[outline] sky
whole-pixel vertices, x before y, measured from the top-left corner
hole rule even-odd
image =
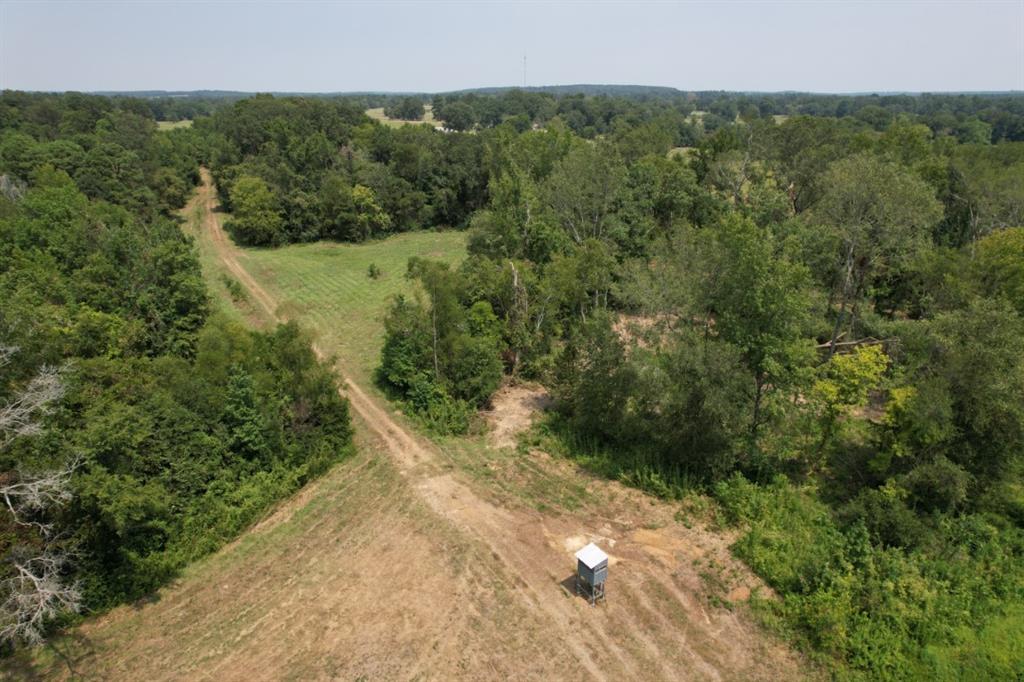
[[[0,89],[51,90],[183,90],[212,89],[297,92],[396,91],[435,92],[474,87],[520,85],[530,85],[601,83],[662,85],[691,90],[854,92],[1024,90],[1024,0],[844,2],[831,1],[775,2],[375,2],[63,2],[0,0]]]

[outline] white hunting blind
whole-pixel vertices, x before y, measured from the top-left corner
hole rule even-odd
[[[593,606],[599,600],[605,599],[605,584],[608,572],[608,555],[594,543],[590,543],[574,554],[577,560],[576,585],[577,594],[584,594]]]

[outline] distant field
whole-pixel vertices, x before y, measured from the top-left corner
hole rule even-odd
[[[424,118],[421,120],[409,120],[393,119],[386,116],[383,108],[379,108],[367,109],[365,113],[370,117],[392,127],[398,127],[406,125],[418,125],[427,123],[433,126],[441,125],[443,123],[434,118],[432,111],[432,105],[426,104]]]
[[[359,381],[367,380],[378,362],[383,336],[383,315],[393,294],[412,292],[412,284],[405,277],[407,262],[411,256],[423,256],[454,263],[461,261],[465,254],[466,234],[461,232],[440,232],[412,232],[365,244],[344,244],[325,242],[288,246],[273,250],[240,249],[239,260],[281,303],[281,311],[286,317],[299,319],[316,334],[323,348],[342,357],[350,374]],[[383,275],[375,280],[367,276],[371,262],[379,267]]]
[[[186,128],[191,127],[193,122],[190,120],[183,120],[179,121],[157,121],[157,126],[158,130],[169,130],[177,128]]]

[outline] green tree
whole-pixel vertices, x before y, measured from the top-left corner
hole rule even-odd
[[[423,101],[415,97],[404,97],[390,103],[384,110],[385,115],[391,118],[405,120],[422,120],[424,115],[424,106]]]
[[[266,183],[261,178],[253,176],[243,176],[234,183],[231,192],[231,202],[233,209],[233,217],[230,226],[240,241],[246,244],[261,246],[276,245],[282,242],[283,219],[279,211],[277,199]]]
[[[258,402],[252,378],[239,364],[231,368],[226,393],[223,420],[228,430],[228,447],[239,456],[249,460],[262,460],[268,457],[268,446],[266,441],[264,420],[257,407]]]
[[[714,272],[708,279],[714,284],[707,292],[707,307],[715,313],[715,332],[740,350],[753,376],[754,394],[750,431],[754,443],[764,419],[765,400],[772,392],[781,392],[793,384],[801,368],[810,366],[814,359],[811,344],[805,335],[811,303],[809,292],[809,275],[804,267],[793,263],[780,254],[770,235],[737,214],[730,214],[713,231],[714,245],[706,257]]]
[[[472,129],[476,122],[476,115],[471,106],[461,101],[457,101],[452,103],[446,104],[440,112],[446,128],[457,131],[464,131]]]
[[[615,208],[625,177],[625,168],[613,147],[606,143],[580,145],[571,150],[555,167],[544,186],[545,199],[559,225],[577,245],[589,239],[609,239],[616,231]]]
[[[817,222],[834,231],[841,248],[838,258],[839,269],[835,277],[835,292],[839,305],[831,337],[830,354],[835,351],[835,344],[845,321],[848,305],[857,302],[873,278],[904,267],[915,254],[928,247],[931,229],[941,216],[941,206],[935,198],[934,191],[923,181],[893,164],[881,161],[867,154],[861,154],[832,164],[826,176],[824,194],[814,210]]]
[[[528,259],[540,263],[550,260],[554,253],[564,250],[568,243],[563,233],[554,226],[535,183],[526,173],[514,168],[491,179],[488,188],[490,196],[489,206],[472,217],[469,248],[472,253],[498,258]]]
[[[141,161],[136,153],[112,142],[103,142],[95,145],[87,152],[75,176],[76,185],[88,196],[124,206],[134,211],[143,211],[152,204],[153,196],[144,183],[144,175]]]
[[[835,440],[841,417],[856,408],[866,405],[870,391],[878,389],[883,376],[889,365],[889,361],[882,348],[877,345],[858,346],[852,353],[835,355],[819,368],[819,377],[814,383],[811,390],[811,403],[818,412],[820,435],[815,457],[819,460],[825,451]]]
[[[938,316],[934,322],[934,344],[928,366],[922,370],[937,373],[947,384],[952,405],[953,419],[959,438],[949,450],[948,457],[987,483],[1000,482],[1024,463],[1024,364],[1024,319],[1004,300],[975,299],[967,308]]]
[[[356,233],[358,240],[363,241],[388,230],[391,226],[391,218],[380,206],[372,189],[362,185],[356,185],[352,190],[351,196],[356,228]]]
[[[1024,316],[1024,227],[1016,227],[995,232],[978,241],[974,258],[970,265],[974,279],[978,284],[981,294],[987,297],[1001,297],[1016,308],[1019,314]]]
[[[353,196],[353,189],[347,177],[337,173],[331,173],[325,177],[320,190],[319,205],[321,213],[321,222],[324,232],[322,236],[338,240],[357,240],[358,236],[356,232],[357,218]]]

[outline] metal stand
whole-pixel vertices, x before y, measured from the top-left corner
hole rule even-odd
[[[576,578],[576,591],[577,595],[583,595],[587,597],[590,602],[591,606],[595,606],[597,601],[602,601],[606,600],[605,585],[603,582],[597,585],[591,585],[577,573]]]

